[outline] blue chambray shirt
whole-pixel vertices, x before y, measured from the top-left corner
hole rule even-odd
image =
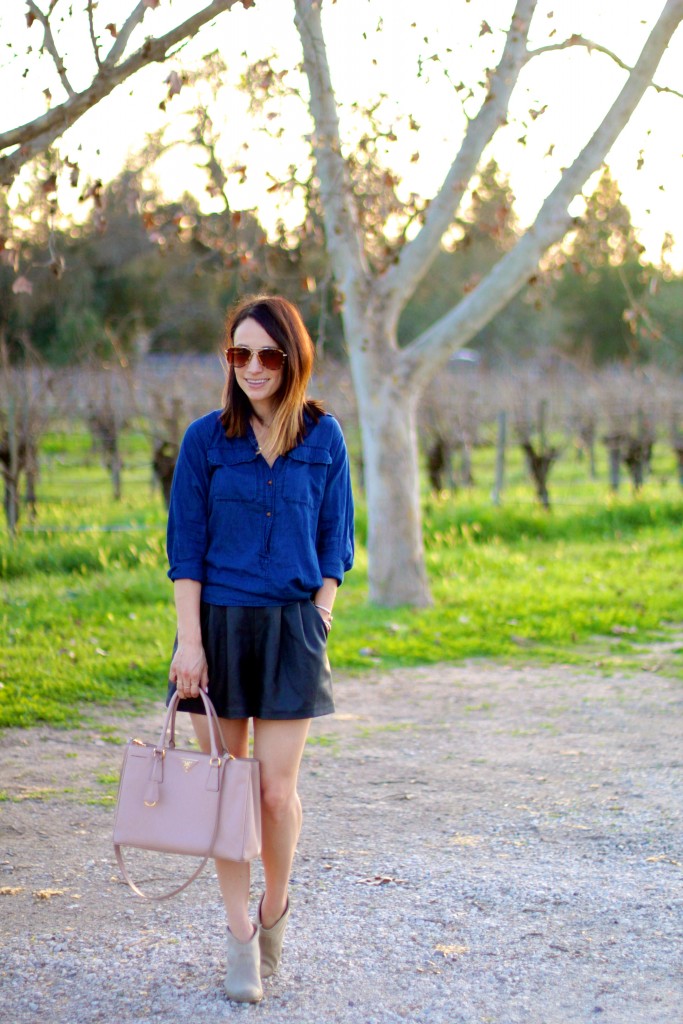
[[[302,442],[270,466],[257,451],[257,442],[250,427],[248,437],[227,439],[217,410],[191,423],[183,439],[173,479],[167,530],[168,576],[173,580],[187,578],[202,582],[202,601],[223,606],[273,606],[309,599],[322,584],[323,577],[336,578],[340,584],[353,562],[353,503],[346,446],[338,422],[327,414],[316,423],[307,418],[307,435]]]

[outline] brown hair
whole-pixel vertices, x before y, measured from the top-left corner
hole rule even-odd
[[[267,453],[276,457],[290,450],[303,439],[305,432],[304,413],[308,413],[316,423],[325,410],[320,402],[306,398],[306,391],[312,372],[315,354],[314,346],[297,307],[284,297],[258,294],[245,297],[236,303],[228,312],[225,328],[225,342],[228,347],[233,346],[235,330],[246,318],[255,320],[288,356],[284,361],[282,383],[276,398],[278,403],[272,424]],[[228,365],[228,374],[222,397],[223,409],[220,417],[228,438],[247,436],[249,421],[254,411],[248,398],[237,382],[234,368]]]

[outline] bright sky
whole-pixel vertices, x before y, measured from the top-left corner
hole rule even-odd
[[[390,151],[391,164],[403,177],[405,187],[427,196],[435,192],[456,152],[465,126],[465,115],[452,83],[477,84],[483,68],[496,62],[514,4],[509,0],[353,0],[326,1],[324,25],[343,126],[353,124],[352,102],[369,103],[381,92],[387,92],[386,117],[411,114],[421,126],[419,132],[404,132]],[[301,60],[291,0],[257,0],[257,6],[245,12],[241,5],[221,17],[187,46],[178,62],[147,68],[83,118],[59,143],[62,154],[78,160],[85,175],[107,179],[117,173],[129,152],[141,147],[146,133],[173,119],[170,135],[182,141],[188,134],[189,122],[181,116],[194,100],[187,89],[171,101],[165,114],[157,108],[166,91],[163,81],[173,67],[181,68],[217,47],[228,66],[228,83],[214,109],[214,121],[221,134],[221,155],[225,163],[248,163],[247,184],[230,186],[232,208],[256,207],[263,224],[270,225],[278,214],[276,196],[267,195],[268,173],[285,178],[288,166],[306,161],[305,148],[298,140],[310,125],[299,101],[288,101],[285,139],[274,144],[245,113],[246,98],[234,88],[246,61],[277,53],[277,67],[292,68]],[[607,56],[575,48],[535,58],[523,73],[513,98],[511,124],[496,135],[491,151],[511,180],[521,221],[527,224],[559,175],[590,136],[623,83],[625,75]],[[683,266],[683,203],[678,185],[681,176],[683,99],[650,90],[608,158],[650,257],[656,260],[665,230],[678,239],[676,263]],[[532,28],[532,47],[580,33],[607,46],[627,62],[634,62],[665,0],[540,0]],[[13,98],[0,106],[0,131],[30,119],[45,110],[44,88],[50,88],[54,103],[64,97],[50,57],[37,57],[43,31],[37,23],[28,31],[22,2],[0,13],[0,96]],[[85,87],[94,67],[83,5],[76,5],[57,36],[75,90]],[[186,147],[175,147],[159,167],[159,180],[169,198],[188,190],[206,198],[206,176],[194,165],[202,157]],[[197,8],[197,0],[163,0],[159,8],[148,13],[138,37],[159,32]],[[683,92],[683,33],[680,29],[656,76],[657,82]],[[96,15],[101,36],[107,41],[106,22],[122,23],[121,11],[132,7],[133,0],[100,0]],[[548,105],[543,115],[532,121],[527,112]],[[75,205],[73,192],[61,202],[65,209]],[[59,0],[55,13],[68,10],[68,0]],[[493,31],[478,35],[484,17]],[[299,210],[289,210],[284,219],[295,222]],[[409,159],[419,149],[419,161]]]

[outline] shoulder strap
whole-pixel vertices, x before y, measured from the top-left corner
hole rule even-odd
[[[183,884],[169,892],[161,895],[151,895],[144,892],[133,882],[127,870],[123,857],[121,846],[118,844],[114,844],[115,855],[119,867],[125,880],[130,887],[136,894],[144,899],[152,901],[159,901],[171,898],[184,890],[197,878],[208,862],[209,857],[204,857],[199,866]]]

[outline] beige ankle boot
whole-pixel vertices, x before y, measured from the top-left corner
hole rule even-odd
[[[290,912],[289,899],[285,910],[281,917],[272,927],[267,929],[263,926],[261,917],[262,897],[259,904],[257,920],[261,963],[261,978],[267,978],[274,974],[278,968],[282,952],[284,934]]]
[[[236,1001],[253,1003],[258,1002],[263,998],[263,993],[260,976],[259,931],[255,930],[251,940],[245,943],[239,942],[228,929],[228,960],[224,986],[225,992],[229,998]]]

